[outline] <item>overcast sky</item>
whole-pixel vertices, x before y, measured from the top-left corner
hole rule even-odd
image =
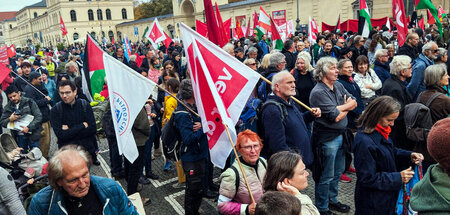
[[[9,11],[18,11],[24,7],[27,6],[34,4],[41,1],[42,0],[0,0],[0,6],[1,4],[0,11],[0,12]]]

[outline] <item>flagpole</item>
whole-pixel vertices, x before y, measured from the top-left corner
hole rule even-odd
[[[256,203],[252,193],[245,173],[241,163],[235,147],[232,139],[230,135],[229,129],[227,125],[224,122],[224,125],[226,129],[229,140],[230,138],[230,143],[232,146],[232,148],[236,157],[238,163],[241,171],[243,175],[244,180],[248,189],[250,197],[252,201],[252,203]]]
[[[158,85],[155,85],[159,88],[174,98],[181,104],[186,108],[192,113],[198,117],[201,117],[197,114],[199,113],[197,113],[189,107],[183,102],[174,95],[165,89]]]
[[[25,79],[22,77],[17,73],[12,70],[11,71],[11,72],[21,79],[27,83],[25,84],[27,84],[33,88],[37,91],[44,96],[48,96],[43,93],[33,85]]]
[[[293,96],[290,96],[290,98],[294,100],[294,101],[302,106],[306,109],[311,112],[313,112],[313,110],[309,107]],[[269,84],[272,85],[272,82],[263,76],[260,76],[260,78]]]

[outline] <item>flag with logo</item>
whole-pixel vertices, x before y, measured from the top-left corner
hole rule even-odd
[[[393,0],[392,2],[393,12],[393,16],[396,20],[397,24],[397,29],[398,41],[400,46],[404,46],[403,45],[406,39],[406,36],[408,32],[408,28],[403,1],[404,0]],[[388,22],[389,24],[389,20],[388,18]]]
[[[93,39],[89,33],[87,35],[85,52],[84,57],[83,63],[83,67],[81,72],[82,76],[82,87],[83,93],[87,96],[92,100],[93,95],[102,91],[104,83],[105,73],[105,69],[103,59],[103,52],[97,42]]]
[[[416,0],[415,3],[415,9],[418,10],[423,9],[427,9],[429,10],[430,20],[432,16],[433,17],[439,30],[441,36],[442,38],[443,32],[442,24],[438,16],[438,11],[431,1],[429,0]]]
[[[157,19],[156,17],[148,30],[146,31],[145,38],[146,38],[151,42],[152,46],[156,49],[158,48],[158,43],[163,41],[167,38],[164,36],[164,32],[163,29],[160,25]]]
[[[61,14],[60,16],[60,28],[62,32],[63,37],[68,33],[67,29],[64,23]]]
[[[359,0],[360,6],[360,17],[358,21],[358,34],[366,38],[368,37],[371,30],[372,30],[372,26],[371,24],[369,8],[368,8],[365,0]]]
[[[9,65],[9,61],[7,51],[7,45],[3,45],[5,46],[0,47],[0,64]]]
[[[317,28],[317,24],[316,24],[315,20],[310,17],[309,16],[308,35],[308,41],[313,45],[315,44],[317,39],[317,35],[319,32]]]
[[[130,43],[126,34],[125,33],[123,39],[124,51],[124,55],[127,60],[127,62],[129,61],[131,54],[131,47]]]
[[[7,52],[8,57],[11,58],[15,56],[16,55],[16,51],[13,43],[12,45],[8,47]]]
[[[236,31],[238,39],[243,38],[241,37],[245,37],[244,32],[243,30],[239,19],[236,19]]]
[[[202,127],[208,138],[211,160],[213,164],[221,168],[225,166],[226,160],[231,150],[230,140],[227,135],[224,124],[228,125],[233,142],[236,143],[236,132],[234,128],[247,101],[260,77],[260,75],[246,66],[223,50],[182,23],[180,23],[180,28],[185,46],[185,50],[192,84],[197,108],[202,121]]]
[[[132,129],[134,122],[149,96],[155,92],[156,84],[147,78],[137,73],[132,69],[125,65],[106,53],[102,53],[102,60],[105,66],[105,72],[108,82],[108,89],[110,97],[109,101],[110,103],[115,131],[119,152],[119,154],[123,154],[132,164],[135,161],[139,154],[136,145],[134,137],[132,133]],[[133,87],[129,87],[131,83],[133,83]]]

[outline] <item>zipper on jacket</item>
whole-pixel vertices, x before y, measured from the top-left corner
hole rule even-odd
[[[107,197],[106,202],[103,208],[103,215],[105,215],[105,209],[107,206],[109,202],[109,197],[108,199]]]
[[[68,215],[68,214],[65,208],[62,206],[61,201],[57,201],[59,202],[57,203],[62,211],[67,215]]]

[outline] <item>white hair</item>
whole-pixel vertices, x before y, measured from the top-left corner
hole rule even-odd
[[[287,70],[282,70],[284,71],[281,71],[275,74],[272,78],[272,83],[271,88],[273,93],[275,90],[275,85],[280,83],[287,75],[291,75],[292,76]]]
[[[409,56],[405,55],[397,55],[396,57],[395,55],[390,65],[390,74],[399,77],[401,73],[401,71],[402,71],[409,68],[410,67],[411,59]]]
[[[232,43],[228,43],[226,44],[221,48],[228,53],[230,53],[234,52],[234,45],[230,44]]]
[[[388,50],[386,49],[379,49],[375,52],[374,57],[374,58],[378,60],[382,55],[386,55],[388,52]]]
[[[427,50],[431,50],[432,46],[434,45],[438,46],[437,45],[436,43],[431,41],[432,42],[429,42],[423,45],[422,50],[422,54],[426,55],[425,54],[425,53]]]

